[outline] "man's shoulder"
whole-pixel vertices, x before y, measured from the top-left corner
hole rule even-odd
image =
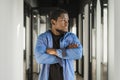
[[[68,37],[77,36],[75,34],[71,32],[67,32],[65,36]]]
[[[45,32],[40,34],[38,37],[42,37],[43,38],[50,34],[50,32],[48,31]]]

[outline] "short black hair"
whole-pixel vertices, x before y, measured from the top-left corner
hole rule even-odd
[[[57,20],[58,17],[63,13],[69,14],[68,13],[67,11],[63,9],[58,8],[56,9],[51,11],[49,15],[51,21],[51,19]]]

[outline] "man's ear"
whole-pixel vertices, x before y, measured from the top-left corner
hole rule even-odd
[[[55,25],[55,20],[52,19],[51,22],[52,25]]]

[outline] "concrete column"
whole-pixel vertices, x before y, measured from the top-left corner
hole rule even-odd
[[[108,46],[108,56],[109,54],[108,59],[108,80],[119,80],[120,78],[120,61],[119,63],[120,59],[120,8],[119,10],[120,4],[119,6],[120,1],[118,0],[108,0],[109,4],[108,3],[109,7],[109,16],[108,14],[109,18],[109,28],[108,26],[109,30],[108,37],[109,37],[108,44],[109,48]]]
[[[89,33],[89,24],[88,26],[89,14],[88,16],[89,12],[88,14],[89,9],[88,11],[89,7],[88,4],[87,4],[84,9],[85,9],[85,12],[83,24],[83,51],[84,55],[83,53],[84,57],[84,80],[88,80],[88,65],[89,67],[88,62],[88,55],[89,51],[88,53],[89,49],[89,45],[88,41]]]
[[[2,0],[2,1],[0,0],[0,80],[23,80],[23,51],[25,48],[25,30],[23,26],[23,0]]]
[[[114,65],[115,71],[115,79],[113,80],[119,80],[120,78],[120,61],[119,63],[120,59],[120,8],[119,10],[120,4],[119,5],[120,1],[120,0],[113,0],[114,2],[115,7],[114,5],[114,12],[113,10],[114,14],[114,24],[115,22],[114,28],[114,32],[115,30],[114,35],[114,50],[115,56],[114,54],[114,59],[115,67]]]
[[[102,37],[103,39],[102,35],[102,31],[101,18],[101,13],[100,0],[97,0],[97,5],[96,14],[97,12],[96,16],[97,20],[96,33],[96,80],[101,80],[101,64],[102,50],[102,43],[103,45],[102,40],[103,40]]]
[[[114,48],[115,50],[114,45],[115,36],[114,38],[115,33],[114,35],[115,24],[114,17],[115,16],[114,11],[114,2],[116,1],[112,0],[108,0],[108,80],[118,80],[120,79],[115,79],[115,75],[114,66],[114,58],[115,54],[114,56],[115,52]],[[118,1],[120,0],[116,0]]]

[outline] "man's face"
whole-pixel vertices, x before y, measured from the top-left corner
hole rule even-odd
[[[56,22],[54,19],[54,28],[57,30],[61,30],[65,32],[69,31],[68,30],[68,24],[69,18],[67,13],[65,13],[61,14],[58,18]]]

